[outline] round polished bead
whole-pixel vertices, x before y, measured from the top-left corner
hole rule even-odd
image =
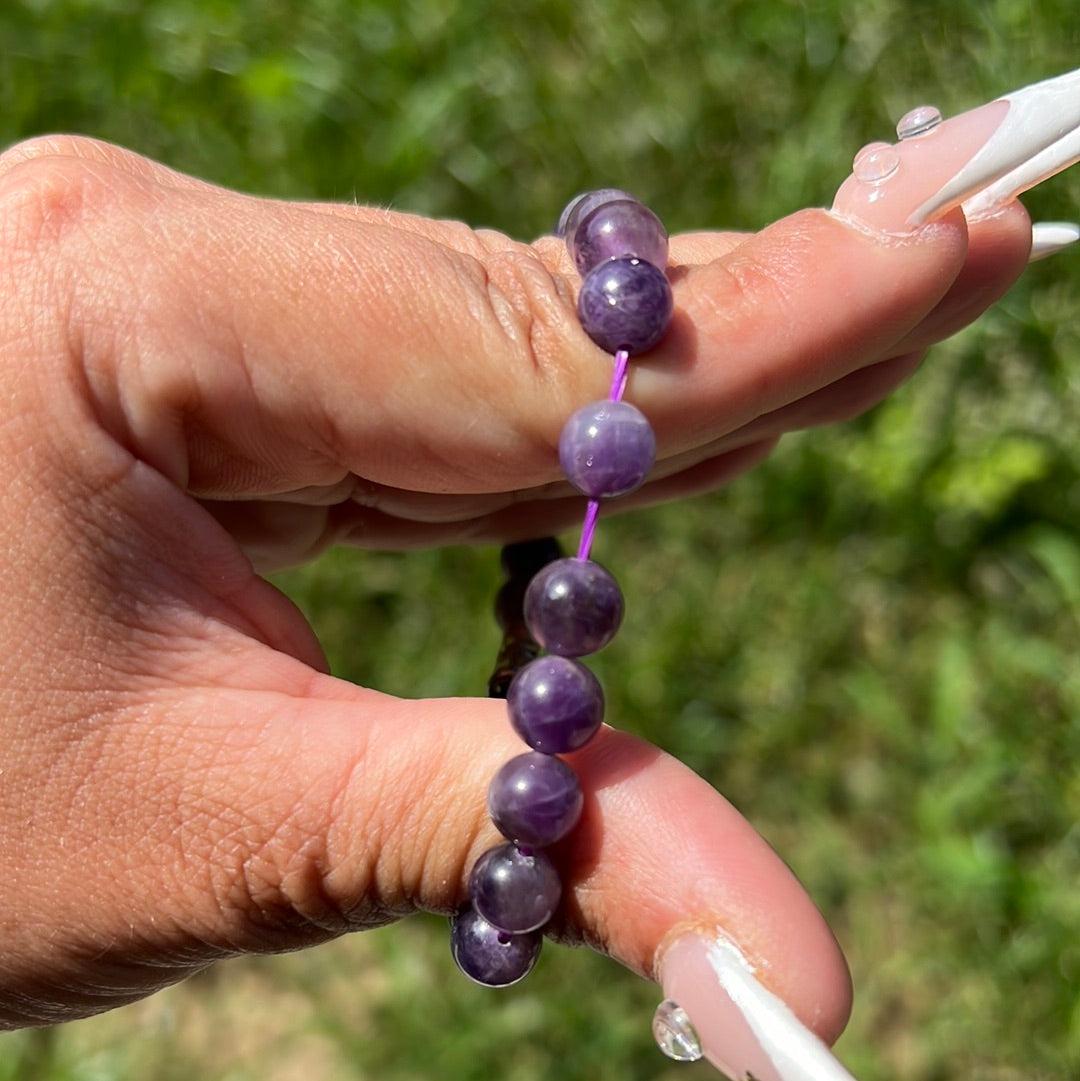
[[[573,414],[564,426],[559,443],[560,462],[565,475],[578,490],[592,498],[609,498],[627,494],[641,485],[655,461],[656,441],[651,426],[639,409],[625,401],[608,399],[586,405]]]
[[[579,780],[571,767],[558,758],[535,751],[516,756],[504,764],[492,779],[488,793],[488,810],[492,820],[501,833],[510,840],[529,847],[545,847],[558,841],[573,829],[581,815],[584,799]]]
[[[638,258],[662,269],[666,264],[668,255],[668,236],[662,222],[650,209],[633,199],[623,199],[603,203],[583,217],[568,243],[568,249],[578,271],[584,277],[598,264],[613,258]]]
[[[474,908],[488,923],[505,932],[519,934],[537,930],[549,921],[561,898],[561,885],[558,874],[550,858],[542,851],[524,852],[513,844],[503,844],[486,852],[476,863],[470,877],[469,892]]]
[[[578,313],[581,324],[591,339],[611,354],[623,348],[634,355],[646,352],[661,340],[670,322],[673,310],[673,299],[670,286],[663,272],[651,263],[633,258],[617,258],[600,264],[591,270],[583,282],[578,301]]]
[[[630,200],[634,198],[626,192],[616,188],[602,188],[583,192],[574,197],[565,207],[560,217],[556,230],[556,235],[567,239],[569,243],[582,219],[598,207],[605,203],[620,200]]]
[[[601,565],[593,561],[569,557],[552,562],[535,575],[526,591],[524,609],[526,623],[535,640],[550,653],[568,657],[584,656],[602,649],[615,636],[624,615],[623,597],[614,577]]]
[[[589,669],[575,660],[558,656],[543,656],[529,663],[516,674],[507,692],[507,704],[511,724],[520,737],[533,749],[546,755],[568,753],[583,747],[595,734],[603,721],[604,697],[601,684]]]
[[[504,987],[518,982],[530,972],[539,956],[543,939],[539,931],[517,934],[509,934],[491,925],[470,905],[451,920],[451,950],[455,961],[461,971],[477,983],[491,987]]]

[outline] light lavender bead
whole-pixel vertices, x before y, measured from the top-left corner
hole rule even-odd
[[[565,424],[559,442],[560,463],[566,476],[577,489],[591,498],[609,498],[627,494],[641,485],[655,461],[656,441],[651,426],[642,412],[630,403],[608,399],[591,403],[575,412]]]
[[[623,190],[611,188],[602,188],[583,192],[574,197],[564,208],[556,228],[556,235],[567,239],[568,246],[582,219],[604,203],[619,200],[633,200],[632,196]]]
[[[598,264],[614,258],[638,258],[662,269],[667,264],[668,250],[668,235],[661,221],[652,211],[635,200],[624,199],[603,203],[582,218],[572,237],[568,237],[568,249],[582,278]]]

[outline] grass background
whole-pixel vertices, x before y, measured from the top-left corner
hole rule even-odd
[[[1075,658],[1080,610],[1080,255],[1042,262],[980,323],[936,349],[918,377],[874,414],[843,427],[790,437],[768,463],[716,496],[607,523],[598,552],[622,580],[630,604],[626,632],[597,662],[614,720],[680,755],[731,796],[797,870],[833,924],[854,968],[858,1000],[840,1053],[862,1081],[1065,1081],[1080,1076],[1080,680]],[[949,113],[1080,63],[1080,20],[1073,0],[587,0],[7,0],[0,14],[0,143],[48,130],[80,131],[118,141],[189,172],[255,193],[384,203],[531,236],[547,230],[574,191],[607,183],[632,188],[675,230],[710,225],[754,228],[801,205],[827,203],[861,143],[888,135],[897,116],[928,99]],[[300,955],[235,961],[135,1006],[61,1028],[0,1036],[0,1081],[307,1081],[385,1078],[511,1081],[706,1078],[710,1069],[666,1064],[647,1033],[656,990],[587,952],[550,949],[530,981],[497,997],[470,986],[452,972],[441,922],[422,918]],[[496,639],[489,612],[496,553],[456,549],[404,555],[336,552],[282,580],[312,618],[340,675],[405,695],[475,694],[483,688]],[[1077,217],[1080,168],[1029,197],[1036,218]]]

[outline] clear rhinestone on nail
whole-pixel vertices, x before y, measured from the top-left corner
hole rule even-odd
[[[898,138],[902,140],[908,139],[923,135],[937,127],[942,121],[942,114],[936,107],[928,105],[922,105],[908,112],[898,121],[896,129]]]
[[[671,1000],[665,1000],[656,1009],[653,1020],[652,1029],[654,1037],[661,1051],[674,1061],[691,1062],[701,1059],[703,1054],[698,1037],[686,1013],[678,1004]]]
[[[886,180],[898,170],[900,165],[900,156],[892,146],[883,142],[876,142],[863,147],[855,157],[853,165],[853,175],[859,180],[865,183],[876,184]]]

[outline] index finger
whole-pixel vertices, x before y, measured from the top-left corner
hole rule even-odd
[[[575,282],[558,241],[526,245],[450,223],[340,208],[333,212],[254,198],[175,178],[121,152],[76,154],[49,144],[40,157],[23,150],[1,176],[9,206],[39,223],[22,229],[8,257],[46,264],[56,316],[78,321],[80,352],[53,360],[84,375],[79,381],[106,433],[197,496],[255,498],[311,488],[347,495],[350,476],[417,491],[460,493],[521,490],[558,479],[553,448],[570,409],[605,394],[611,361],[583,334],[574,311]],[[662,347],[637,360],[628,393],[651,417],[663,457],[687,451],[880,359],[939,302],[963,265],[966,237],[962,220],[948,219],[901,240],[871,236],[821,211],[805,211],[733,246],[728,234],[673,243],[674,325]]]

